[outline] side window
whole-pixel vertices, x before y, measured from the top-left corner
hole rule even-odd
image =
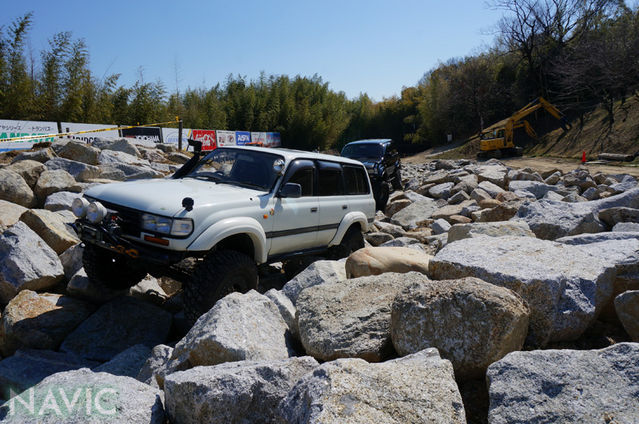
[[[365,170],[361,167],[345,165],[343,168],[346,193],[350,195],[367,194],[369,193],[369,187]]]
[[[330,162],[319,161],[319,182],[318,186],[319,190],[319,196],[334,196],[343,195],[344,191],[342,177],[342,169],[340,165],[336,163]]]
[[[300,184],[302,191],[302,196],[313,196],[314,178],[314,168],[311,161],[309,166],[304,166],[307,164],[300,161],[300,168],[294,171],[293,175],[289,178],[288,178],[287,182]],[[291,165],[295,166],[296,164]]]

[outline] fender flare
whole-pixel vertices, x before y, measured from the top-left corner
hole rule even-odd
[[[267,256],[267,242],[265,233],[263,228],[255,219],[247,217],[234,217],[219,221],[209,227],[202,233],[189,245],[188,250],[193,251],[206,251],[210,250],[221,241],[233,235],[244,234],[249,236],[253,242],[254,250],[254,259],[257,264],[265,263]]]
[[[365,231],[368,229],[368,221],[366,216],[363,212],[355,211],[356,212],[351,212],[345,215],[342,220],[333,239],[329,242],[328,247],[332,246],[337,245],[341,242],[348,229],[354,224],[359,224],[361,228]]]

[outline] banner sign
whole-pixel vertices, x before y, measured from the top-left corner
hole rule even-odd
[[[262,132],[251,132],[251,144],[254,145],[261,146],[265,146],[266,144],[266,133]]]
[[[239,145],[244,145],[251,144],[251,139],[250,132],[244,131],[236,131],[236,144]]]
[[[266,133],[266,142],[265,146],[270,147],[277,147],[281,146],[281,142],[280,133],[276,132],[270,132]]]
[[[42,142],[53,142],[56,137],[51,137],[12,142],[2,142],[2,140],[16,137],[58,134],[57,123],[53,122],[35,121],[0,120],[0,151],[26,149],[30,149],[35,143]]]
[[[162,128],[162,132],[163,142],[167,144],[173,144],[178,145],[178,128]],[[183,150],[187,150],[188,145],[187,139],[192,137],[192,129],[183,128],[182,133],[182,146]]]
[[[202,141],[202,151],[208,151],[216,149],[217,145],[216,140],[216,130],[192,130],[192,139]]]
[[[87,131],[110,128],[114,128],[114,125],[89,124],[62,122],[62,132],[72,132]],[[108,131],[104,131],[86,134],[79,134],[68,136],[71,139],[91,143],[97,138],[119,138],[118,130],[110,130]]]
[[[228,131],[216,130],[217,147],[231,146],[235,146],[236,142],[235,138],[236,134],[235,131]]]
[[[163,143],[162,132],[161,127],[135,127],[137,128],[122,129],[121,132],[122,137],[130,138],[134,138],[138,140],[149,141],[155,143]]]

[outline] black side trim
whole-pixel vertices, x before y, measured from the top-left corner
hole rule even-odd
[[[339,227],[339,223],[335,224],[329,224],[320,226],[306,227],[288,230],[275,231],[266,233],[266,238],[275,238],[288,236],[306,233],[312,232],[323,231],[332,229],[336,229]]]

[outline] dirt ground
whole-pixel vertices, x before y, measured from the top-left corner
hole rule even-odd
[[[579,160],[570,158],[534,157],[524,157],[500,159],[501,162],[508,166],[515,168],[530,168],[540,172],[558,169],[565,173],[574,170],[582,164]],[[600,172],[608,174],[629,174],[639,178],[639,167],[610,162],[609,163],[587,162],[584,166],[593,174]],[[402,162],[407,163],[425,163],[435,159],[428,154],[421,153],[414,156],[402,158]]]

